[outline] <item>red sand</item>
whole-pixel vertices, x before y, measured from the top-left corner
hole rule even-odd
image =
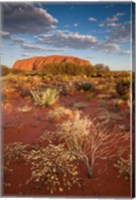
[[[52,108],[41,108],[37,106],[33,106],[32,102],[28,100],[27,101],[18,97],[10,99],[11,109],[7,108],[3,108],[3,143],[6,144],[18,141],[28,144],[34,144],[40,135],[46,130],[55,130],[56,124],[49,120],[47,116],[48,111]],[[130,181],[126,180],[122,177],[118,178],[118,171],[113,167],[114,159],[109,160],[97,160],[94,169],[93,177],[90,180],[86,175],[86,169],[84,165],[80,165],[80,172],[81,174],[83,187],[81,188],[74,186],[71,191],[66,191],[62,193],[58,192],[53,195],[72,196],[78,196],[82,197],[86,196],[97,197],[130,197],[131,194]],[[30,170],[29,166],[25,166],[22,160],[18,160],[11,163],[10,167],[15,170],[15,173],[7,173],[3,176],[5,181],[11,182],[11,187],[4,187],[3,195],[13,195],[40,196],[44,195],[51,196],[44,188],[40,189],[36,188],[33,183],[29,188],[25,183],[25,182],[30,175]],[[81,110],[91,118],[97,117],[99,111],[98,106],[98,100],[95,98],[91,100],[84,100],[84,94],[79,94],[75,96],[61,97],[59,103],[68,107],[70,107],[70,103],[81,102],[87,103],[87,107]],[[20,107],[20,106],[28,105],[32,106],[32,110],[28,112],[18,112],[16,106]],[[111,125],[111,129],[113,128]]]

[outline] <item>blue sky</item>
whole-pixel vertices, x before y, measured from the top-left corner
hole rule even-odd
[[[88,60],[93,64],[102,63],[109,66],[113,70],[130,70],[131,52],[130,38],[131,32],[131,2],[129,3],[121,2],[123,3],[95,3],[91,2],[85,3],[61,3],[63,2],[55,3],[16,3],[11,3],[2,3],[2,22],[3,24],[1,33],[2,39],[2,63],[10,67],[13,65],[16,60],[36,56],[59,55],[70,55],[80,57]]]

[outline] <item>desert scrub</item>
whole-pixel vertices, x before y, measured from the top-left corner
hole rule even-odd
[[[125,134],[116,130],[113,130],[111,134],[108,133],[108,130],[105,123],[104,129],[103,126],[99,123],[94,121],[97,121],[95,120],[91,121],[86,117],[83,116],[81,112],[77,112],[76,117],[75,115],[74,121],[70,120],[64,121],[60,126],[55,134],[58,136],[58,140],[61,142],[63,141],[69,151],[73,152],[74,155],[86,165],[88,177],[91,178],[93,174],[93,169],[97,159],[106,159],[111,158],[116,156],[115,153],[116,149],[117,149],[119,144],[123,141],[129,140],[128,134]]]
[[[129,141],[129,135],[127,132],[123,132],[119,131],[118,130],[113,128],[110,134],[106,124],[105,122],[104,127],[102,122],[102,124],[97,122],[96,123],[94,119],[94,123],[92,123],[91,130],[90,139],[89,137],[90,143],[90,148],[91,166],[91,170],[93,173],[93,169],[97,159],[105,160],[110,158],[111,159],[116,157],[116,152],[118,148],[118,146],[122,147],[122,144]],[[127,144],[126,147],[127,149]]]
[[[31,165],[31,175],[30,179],[25,183],[29,184],[32,180],[33,181],[42,185],[41,187],[43,187],[52,194],[57,191],[62,192],[66,189],[70,190],[73,185],[76,184],[80,186],[78,175],[78,171],[77,166],[72,162],[75,160],[75,156],[71,154],[71,152],[66,150],[62,144],[56,145],[50,143],[47,147],[38,149],[39,150],[31,150],[27,155],[27,161],[32,164]]]
[[[130,96],[130,78],[128,77],[129,78],[124,78],[117,82],[116,86],[116,90],[119,95],[122,99],[123,100],[128,100]]]
[[[68,120],[62,123],[56,134],[57,134],[59,141],[64,141],[66,145],[68,150],[72,152],[78,159],[83,161],[86,164],[88,171],[89,176],[91,176],[91,170],[89,162],[88,153],[88,148],[90,144],[88,144],[88,139],[90,132],[90,127],[92,123],[88,118],[83,116],[81,113],[82,112],[76,112],[74,120]]]
[[[120,178],[121,176],[126,180],[130,179],[130,174],[131,160],[129,156],[129,159],[126,159],[122,157],[120,157],[113,166],[118,170],[119,176]]]
[[[68,120],[64,122],[63,123],[60,127],[58,131],[58,133],[61,140],[61,136],[64,137],[66,137],[66,141],[68,136],[70,142],[70,143],[67,144],[69,149],[71,149],[72,147],[77,148],[79,147],[76,147],[76,143],[79,143],[73,140],[75,139],[78,140],[80,140],[83,136],[88,135],[89,135],[90,129],[90,127],[92,123],[88,118],[89,117],[82,116],[84,115],[80,112],[78,111],[77,110],[75,114],[75,118],[74,122],[73,120]],[[69,136],[71,136],[71,140],[69,137]],[[73,137],[76,136],[76,138]],[[71,144],[72,143],[74,144]]]
[[[33,98],[37,105],[44,106],[46,107],[54,104],[58,101],[59,96],[59,92],[55,89],[51,88],[47,88],[46,90],[42,91],[30,90],[30,92]]]
[[[8,67],[4,65],[1,65],[0,68],[1,75],[4,76],[8,75],[11,71],[12,70]]]
[[[8,160],[7,164],[9,164],[9,162],[13,160],[24,159],[24,158],[26,154],[26,149],[28,145],[26,145],[20,142],[15,142],[13,143],[12,143],[4,145],[4,158],[5,156]]]
[[[87,91],[86,98],[87,100],[91,100],[94,96],[95,98],[95,93],[90,91],[88,93]]]
[[[75,88],[80,91],[92,91],[94,89],[94,85],[92,83],[88,82],[78,83],[80,82],[75,82]]]
[[[4,156],[7,160],[4,164],[4,171],[14,173],[16,172],[9,168],[9,165],[10,161],[18,160],[23,159],[23,163],[28,164],[31,168],[30,167],[31,173],[30,178],[27,179],[25,183],[28,187],[29,188],[33,183],[39,188],[43,188],[43,187],[52,194],[55,192],[62,192],[67,189],[71,190],[72,186],[76,185],[80,187],[81,186],[80,182],[78,169],[78,165],[74,162],[76,159],[75,155],[72,154],[72,152],[68,151],[63,144],[55,145],[50,142],[48,146],[44,147],[45,146],[39,146],[38,144],[34,145],[26,145],[22,143],[15,142],[10,144],[5,145],[4,150]],[[5,186],[9,186],[8,182],[5,182]],[[23,170],[22,167],[21,170]]]
[[[59,108],[55,108],[55,109],[50,111],[49,113],[49,117],[52,118],[61,118],[66,119],[68,117],[72,116],[72,111],[70,109],[63,107],[57,107]]]

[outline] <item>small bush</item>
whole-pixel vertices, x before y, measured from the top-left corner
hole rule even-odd
[[[67,143],[69,149],[75,148],[73,149],[78,149],[80,148],[78,144],[81,143],[81,138],[84,136],[88,136],[90,132],[90,127],[92,122],[86,117],[83,117],[81,114],[81,112],[77,111],[75,115],[75,117],[74,121],[70,120],[68,120],[64,122],[63,123],[58,131],[59,136],[60,140],[61,140],[64,136]]]
[[[116,88],[117,93],[121,96],[123,100],[125,100],[129,99],[130,87],[130,78],[123,78],[123,79],[118,82],[117,81]]]
[[[110,157],[116,157],[115,152],[119,145],[121,141],[128,141],[128,135],[123,133],[113,131],[111,135],[110,133],[109,135],[107,127],[102,128],[102,124],[96,123],[95,123],[87,118],[82,116],[81,112],[77,112],[74,121],[70,120],[63,122],[55,135],[56,136],[57,135],[58,136],[58,140],[63,141],[66,145],[67,148],[80,160],[86,164],[88,177],[92,178],[94,164],[98,158],[101,159],[106,159]]]
[[[43,106],[49,106],[55,104],[58,100],[59,96],[59,92],[55,89],[51,88],[48,88],[44,91],[36,91],[30,90],[30,92],[34,100],[38,105]]]
[[[6,66],[2,65],[0,67],[1,71],[1,75],[4,76],[8,75],[11,71],[11,69]]]
[[[115,168],[118,169],[119,177],[121,176],[126,180],[130,179],[130,169],[131,165],[130,167],[131,162],[130,158],[128,159],[126,159],[122,157],[120,157],[114,165]]]
[[[34,145],[24,145],[26,144],[15,142],[17,143],[14,143],[8,144],[4,146],[4,156],[6,161],[4,164],[4,168],[5,172],[9,172],[14,173],[16,172],[8,167],[11,161],[22,159],[25,164],[29,164],[31,172],[31,173],[30,177],[26,180],[25,184],[30,188],[30,184],[34,184],[38,186],[38,188],[43,188],[43,187],[52,194],[55,192],[62,192],[65,190],[71,190],[72,186],[76,185],[81,186],[79,176],[78,167],[74,162],[76,158],[70,151],[66,150],[65,146],[63,144],[55,145],[51,143],[47,146],[46,147],[42,147],[36,144]],[[11,186],[11,183],[5,182],[4,183],[5,186]]]
[[[12,67],[11,72],[11,73],[16,75],[17,74],[25,75],[25,71],[23,70],[17,69],[13,69]]]
[[[31,175],[30,179],[27,180],[27,184],[33,181],[37,184],[42,183],[42,187],[45,187],[47,191],[48,191],[52,194],[57,191],[62,192],[66,189],[71,190],[71,187],[76,184],[80,186],[78,175],[78,169],[76,165],[72,162],[76,159],[74,158],[76,157],[72,156],[71,152],[66,150],[62,144],[57,145],[51,144],[48,145],[48,146],[44,148],[40,148],[36,150],[32,150],[27,154],[26,155],[26,160],[32,165],[31,168]]]
[[[47,74],[59,75],[57,74],[65,75],[65,74],[74,76],[79,75],[87,75],[87,76],[91,75],[93,68],[93,66],[91,65],[81,65],[76,63],[64,62],[62,63],[55,63],[47,64],[43,66],[43,71],[44,69]]]
[[[63,123],[57,132],[57,134],[59,141],[64,141],[69,151],[74,153],[72,154],[76,155],[76,157],[84,162],[87,167],[89,177],[91,177],[92,173],[90,164],[89,163],[89,159],[87,155],[88,151],[88,148],[90,148],[90,140],[89,142],[90,128],[92,123],[87,117],[83,117],[80,112],[77,112],[75,116],[75,117],[74,121],[70,120],[68,120],[64,122]]]
[[[80,90],[89,91],[91,91],[93,89],[93,85],[91,83],[85,82],[87,83],[83,83],[80,87]]]
[[[10,162],[12,160],[17,160],[21,158],[25,159],[24,158],[24,156],[26,152],[26,147],[29,145],[26,145],[20,142],[13,142],[15,143],[11,143],[4,146],[4,156],[8,158],[8,162]]]
[[[75,82],[75,88],[80,91],[80,90],[85,91],[92,91],[94,87],[92,83],[88,82],[85,82],[81,83]]]

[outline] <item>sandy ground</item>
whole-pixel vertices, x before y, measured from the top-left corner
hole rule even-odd
[[[58,123],[61,123],[62,121],[49,120],[48,116],[48,112],[56,107],[60,105],[69,108],[73,109],[71,106],[72,104],[78,102],[83,103],[87,106],[81,108],[82,112],[86,115],[91,119],[101,114],[101,108],[98,99],[94,97],[90,100],[85,100],[84,95],[80,93],[75,95],[69,96],[61,96],[59,103],[55,105],[48,108],[41,108],[37,106],[29,99],[21,98],[18,96],[13,96],[10,99],[9,104],[4,104],[2,109],[3,119],[3,131],[2,136],[4,145],[15,142],[22,142],[26,144],[35,144],[37,140],[45,130],[55,130]],[[53,195],[70,196],[78,196],[82,197],[86,196],[97,197],[130,197],[131,193],[131,189],[130,180],[126,180],[122,177],[118,177],[118,171],[113,167],[114,159],[109,158],[105,160],[98,159],[96,163],[95,163],[93,175],[91,179],[88,178],[86,174],[86,167],[81,164],[79,169],[80,171],[81,181],[82,187],[73,186],[71,191],[57,192]],[[35,184],[27,185],[25,183],[27,179],[30,175],[30,167],[25,165],[23,161],[19,160],[12,162],[9,167],[13,169],[14,173],[7,172],[4,174],[4,178],[3,182],[6,181],[11,183],[11,187],[3,187],[3,195],[6,196],[10,195],[21,196],[37,196],[50,196],[49,192],[46,191],[46,188],[38,188]],[[129,121],[129,115],[122,114],[120,119],[112,119],[109,123],[109,130],[113,128],[113,125],[126,129],[128,128],[123,125],[128,125]],[[22,107],[27,105],[31,107],[31,110],[27,112],[19,112],[18,108]],[[106,109],[110,108],[108,103],[104,105]],[[124,114],[124,107],[123,112]],[[6,160],[3,161],[6,162]]]

